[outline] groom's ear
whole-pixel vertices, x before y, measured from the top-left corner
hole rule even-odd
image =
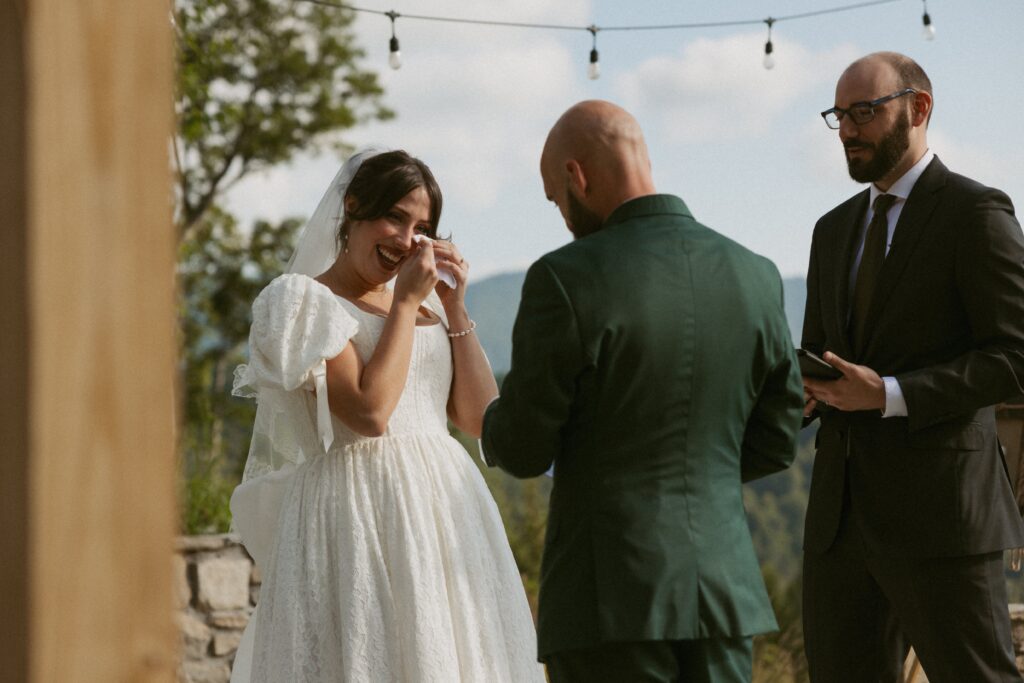
[[[570,187],[574,187],[580,196],[586,196],[589,188],[589,183],[583,168],[577,160],[570,159],[565,162],[565,167],[569,180]]]

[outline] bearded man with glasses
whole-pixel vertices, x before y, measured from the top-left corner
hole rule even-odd
[[[815,227],[810,257],[802,347],[820,355],[843,374],[838,380],[804,379],[807,422],[821,418],[804,537],[804,631],[811,681],[832,683],[900,680],[905,643],[913,646],[931,683],[1022,680],[1015,666],[1003,573],[1003,549],[1024,545],[1024,532],[997,438],[993,406],[1024,392],[1024,238],[1007,195],[949,171],[927,146],[926,133],[933,106],[932,85],[919,64],[897,53],[875,53],[850,64],[837,84],[834,106],[821,114],[829,127],[838,130],[851,178],[870,186],[823,216]]]

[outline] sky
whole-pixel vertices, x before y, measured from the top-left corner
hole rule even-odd
[[[851,60],[877,50],[894,50],[911,56],[923,66],[934,84],[935,108],[928,135],[930,147],[953,170],[1005,191],[1020,206],[1024,205],[1024,132],[1020,129],[1024,113],[1024,3],[1020,0],[932,0],[926,5],[936,30],[935,41],[923,40],[920,0],[904,0],[848,12],[775,23],[773,30],[775,66],[769,71],[762,66],[766,25],[645,32],[598,32],[601,78],[587,79],[590,33],[458,25],[399,18],[396,26],[404,61],[399,71],[387,67],[390,23],[386,17],[360,13],[353,28],[367,54],[363,65],[378,72],[395,119],[347,131],[342,138],[353,145],[378,144],[405,149],[431,166],[445,196],[440,234],[450,234],[470,264],[470,282],[498,273],[522,270],[540,256],[572,240],[555,206],[545,199],[538,168],[541,149],[550,126],[577,100],[608,99],[630,110],[646,133],[657,191],[681,196],[699,221],[774,261],[783,276],[805,275],[813,226],[818,217],[862,188],[848,177],[837,133],[826,128],[818,112],[833,106],[835,82]],[[417,14],[537,23],[612,26],[729,21],[789,15],[848,4],[851,0],[742,0],[714,2],[583,0],[359,0],[357,6]],[[310,215],[342,160],[334,153],[307,155],[243,179],[227,196],[227,207],[244,221]]]

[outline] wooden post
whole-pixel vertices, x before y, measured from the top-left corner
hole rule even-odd
[[[28,442],[28,322],[26,277],[27,166],[25,134],[26,118],[26,70],[22,26],[23,19],[21,3],[0,0],[0,94],[0,195],[0,316],[0,386],[7,395],[0,403],[0,592],[0,659],[12,681],[27,681],[28,639],[27,635],[28,613],[28,529],[27,464]]]
[[[0,622],[1,679],[29,682],[174,681],[176,633],[172,619],[171,554],[175,528],[174,407],[175,357],[173,252],[168,146],[172,125],[172,31],[168,4],[120,0],[0,0],[0,310],[0,385],[5,393],[0,421],[0,585],[3,617]]]

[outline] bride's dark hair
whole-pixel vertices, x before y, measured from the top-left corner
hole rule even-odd
[[[418,186],[424,188],[430,201],[430,227],[428,235],[435,240],[442,208],[442,193],[432,173],[426,164],[401,149],[376,155],[365,160],[360,166],[348,187],[345,198],[347,207],[350,197],[354,203],[351,210],[346,209],[344,218],[339,228],[338,237],[339,246],[343,246],[352,220],[374,220],[383,216],[399,201]]]

